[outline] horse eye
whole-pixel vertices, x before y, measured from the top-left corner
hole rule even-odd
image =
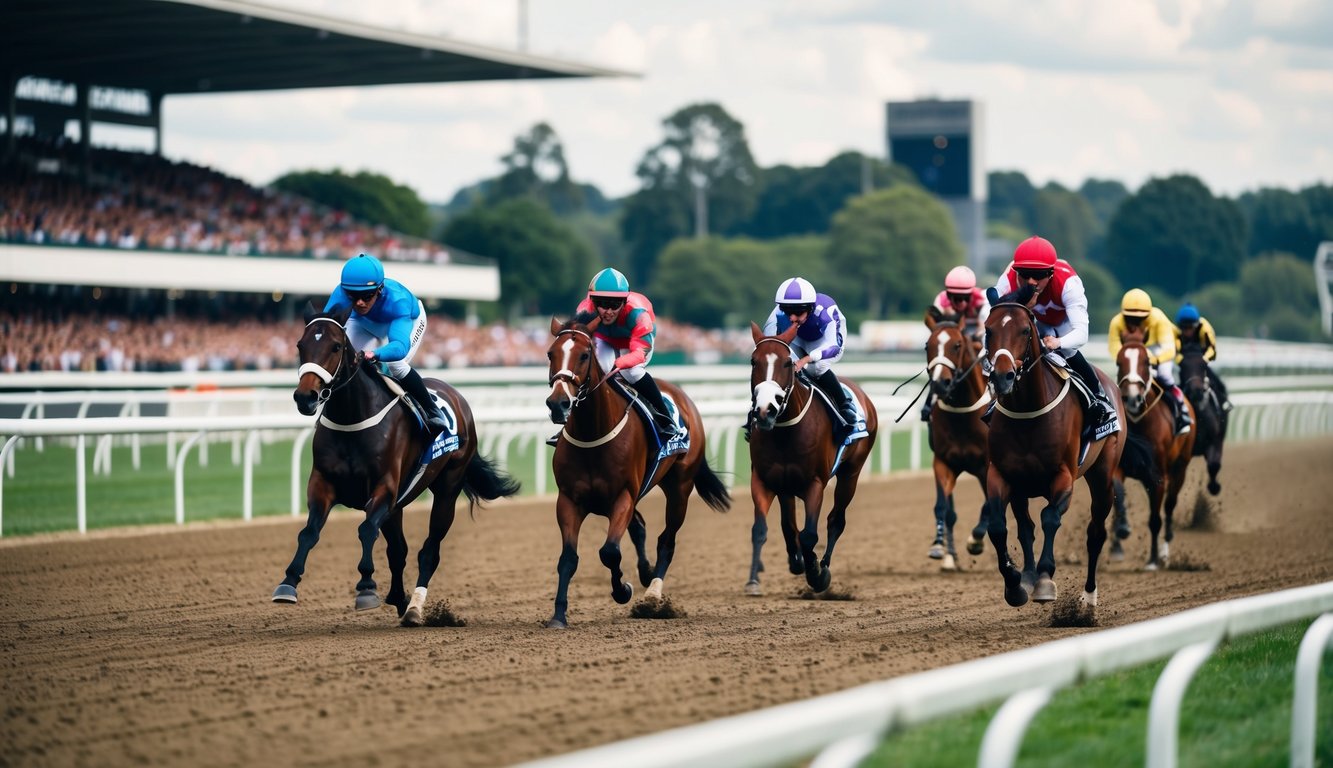
[[[333,348],[334,353],[342,352],[343,346],[341,343],[336,343]]]

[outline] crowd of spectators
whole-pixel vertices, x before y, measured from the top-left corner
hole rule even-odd
[[[15,154],[0,167],[0,242],[214,253],[233,255],[289,255],[342,260],[365,250],[388,260],[445,263],[451,260],[450,251],[442,245],[354,221],[344,212],[325,208],[299,197],[271,189],[255,187],[210,169],[149,154],[100,148],[92,149],[88,179],[83,181],[81,151],[75,144],[24,137]]]
[[[49,371],[171,371],[288,369],[297,367],[295,344],[304,325],[299,320],[211,319],[183,316],[140,318],[125,315],[52,313],[0,308],[0,372]],[[525,328],[498,323],[472,325],[446,316],[431,315],[426,336],[414,362],[424,369],[500,366],[545,365],[550,329],[536,322]],[[711,331],[659,319],[657,354],[681,351],[687,360],[712,361],[748,354],[751,343],[746,333]]]

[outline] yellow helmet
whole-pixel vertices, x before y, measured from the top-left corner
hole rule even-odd
[[[1136,317],[1145,317],[1149,315],[1153,307],[1151,299],[1147,292],[1137,287],[1126,292],[1122,298],[1121,309],[1124,315]]]

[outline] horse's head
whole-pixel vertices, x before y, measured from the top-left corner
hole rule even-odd
[[[1041,358],[1040,342],[1035,316],[1028,305],[1036,296],[1030,285],[1024,287],[998,300],[993,307],[985,325],[986,350],[990,381],[997,395],[1007,395],[1012,391],[1018,379]]]
[[[1179,365],[1179,371],[1182,389],[1186,395],[1197,407],[1203,402],[1209,390],[1208,365],[1204,355],[1203,349],[1198,343],[1188,342],[1181,346],[1181,361]]]
[[[594,315],[579,315],[564,323],[553,317],[551,321],[551,332],[554,338],[548,350],[548,382],[552,388],[545,402],[554,423],[563,424],[567,421],[571,410],[578,402],[587,396],[590,387],[600,375],[592,333],[600,324],[600,318]]]
[[[976,351],[971,341],[965,338],[957,322],[941,318],[933,319],[928,316],[926,324],[930,333],[925,345],[926,367],[932,389],[937,396],[946,397],[958,383],[964,380],[976,362]]]
[[[1136,417],[1143,411],[1152,379],[1152,367],[1149,360],[1149,352],[1142,342],[1142,335],[1128,335],[1122,336],[1124,342],[1116,357],[1118,384],[1127,412]]]
[[[790,398],[796,375],[790,343],[798,331],[798,326],[793,325],[778,336],[765,336],[759,326],[752,322],[752,336],[756,344],[751,356],[752,424],[763,430],[771,430]]]
[[[346,379],[352,375],[355,365],[355,355],[346,333],[345,324],[350,313],[350,308],[336,314],[317,313],[308,302],[305,313],[306,326],[297,346],[300,361],[298,385],[292,395],[300,412],[305,415],[313,415],[320,404],[328,399],[337,381]]]

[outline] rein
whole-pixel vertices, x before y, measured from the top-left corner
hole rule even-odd
[[[1060,391],[1051,402],[1036,411],[1014,411],[1005,407],[1000,401],[999,396],[995,397],[996,409],[1009,418],[1018,419],[1033,419],[1049,413],[1066,397],[1071,387],[1070,379],[1065,377]],[[1029,358],[1028,353],[1032,352],[1032,347],[1041,343],[1035,332],[1033,338],[1025,353],[1022,361],[1018,363],[1015,373],[1015,389],[1023,379],[1042,359],[1042,353]],[[1035,314],[1030,307],[1016,302],[1005,302],[996,305],[996,308],[1007,306],[1019,307],[1026,313],[1034,331],[1039,332]],[[1002,347],[996,354],[1003,352],[1013,359],[1012,353]],[[993,363],[988,367],[993,371]],[[1075,375],[1070,371],[1070,376]]]
[[[339,376],[347,359],[350,348],[344,343],[344,350],[332,375],[321,365],[311,362],[302,364],[298,370],[298,375],[313,373],[325,382],[326,386],[321,389],[317,397],[317,406],[324,406],[333,395],[353,382],[361,369],[361,358],[353,354],[353,363],[348,369],[348,374],[339,381]],[[399,401],[395,396],[376,414],[355,424],[342,424],[331,420],[321,412],[319,424],[335,431],[348,432],[361,431],[379,424]],[[346,342],[346,326],[331,318],[318,316],[307,323],[307,327],[321,321],[332,323],[342,331]]]
[[[570,409],[571,413],[580,403],[588,399],[614,376],[618,375],[618,371],[602,377],[590,390],[588,386],[592,365],[596,364],[595,346],[592,336],[586,332],[575,328],[562,329],[556,336],[557,340],[563,334],[577,334],[587,339],[594,352],[588,362],[589,374],[580,382],[573,370],[563,369],[551,375],[548,380],[548,384],[553,387],[558,380],[573,385],[578,382],[571,401]],[[584,441],[573,437],[568,431],[567,426],[562,427],[562,434],[569,443],[580,448],[592,448],[608,443],[620,434],[628,423],[630,410],[633,406],[632,401],[627,401],[625,409],[619,422],[611,431],[599,438],[589,441]]]
[[[806,403],[798,414],[791,420],[784,422],[775,422],[774,427],[788,427],[799,423],[804,417],[814,399],[812,392],[811,397],[807,398]],[[791,402],[791,395],[796,385],[797,375],[793,374],[791,382],[783,390],[783,405],[778,414],[779,416],[787,411]],[[785,349],[789,359],[792,355],[793,351],[789,343],[776,338],[768,338],[756,343],[755,349],[757,350],[760,343],[776,343],[782,345]],[[756,404],[754,398],[754,393],[752,387],[752,411]],[[772,381],[771,378],[764,381]]]

